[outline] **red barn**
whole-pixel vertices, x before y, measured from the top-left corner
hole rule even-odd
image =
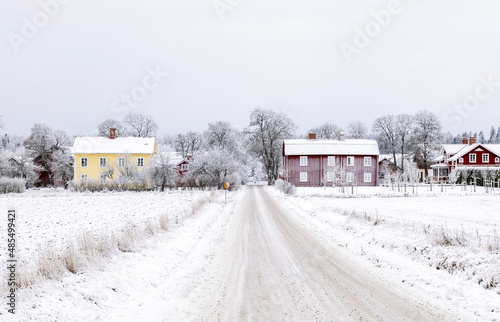
[[[378,161],[379,151],[377,142],[373,140],[344,139],[342,134],[340,140],[332,140],[316,139],[316,134],[310,134],[308,140],[302,139],[284,140],[283,145],[283,151],[284,179],[296,186],[322,186],[343,185],[376,186],[378,178]]]

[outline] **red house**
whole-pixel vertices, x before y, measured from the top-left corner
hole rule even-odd
[[[379,151],[377,142],[373,140],[344,139],[343,135],[337,140],[332,140],[316,139],[316,134],[309,134],[309,140],[303,139],[284,140],[283,145],[283,159],[284,171],[283,176],[285,180],[296,186],[337,186],[341,185],[376,186],[378,178],[378,161]]]
[[[451,171],[456,168],[464,167],[473,168],[496,167],[500,167],[500,144],[477,144],[474,137],[468,138],[464,137],[461,144],[444,144],[442,150],[442,155],[437,159],[438,163],[432,166],[434,170],[434,176],[443,179],[447,179]]]

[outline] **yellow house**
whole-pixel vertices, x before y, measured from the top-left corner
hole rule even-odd
[[[115,137],[113,129],[112,129],[109,137],[77,137],[72,148],[72,153],[74,157],[74,178],[75,184],[86,184],[90,182],[94,182],[105,184],[112,182],[117,183],[124,183],[133,173],[139,174],[153,164],[154,155],[156,154],[156,143],[155,138],[123,137]]]

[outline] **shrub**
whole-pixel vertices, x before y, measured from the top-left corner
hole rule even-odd
[[[290,195],[294,195],[296,192],[296,187],[290,183],[285,181],[281,179],[279,179],[275,181],[275,186],[277,189],[285,194]]]
[[[12,192],[17,193],[21,193],[25,191],[26,181],[25,179],[17,178],[11,178],[4,177],[0,178],[0,193],[8,193]]]

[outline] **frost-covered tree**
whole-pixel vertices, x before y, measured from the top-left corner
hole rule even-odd
[[[122,136],[122,137],[127,135],[125,127],[120,121],[112,119],[106,119],[98,124],[97,126],[98,132],[98,136],[108,137],[110,133],[110,129],[113,128],[117,129],[116,130],[116,136]]]
[[[68,149],[59,149],[55,150],[51,157],[51,168],[53,172],[58,174],[63,181],[65,190],[68,188],[68,183],[72,180],[74,175],[73,166],[73,157]]]
[[[413,141],[416,148],[421,154],[425,172],[426,179],[428,175],[428,170],[430,166],[430,162],[437,151],[440,149],[443,138],[442,127],[438,117],[431,112],[424,110],[420,111],[414,116]]]
[[[364,123],[360,121],[352,121],[348,124],[347,129],[347,133],[349,137],[349,138],[356,139],[361,139],[368,138],[368,128],[365,123]]]
[[[30,156],[34,158],[35,162],[39,163],[42,168],[46,171],[48,178],[48,183],[53,186],[54,182],[54,175],[56,171],[53,167],[52,161],[53,155],[56,151],[61,151],[61,153],[69,154],[69,146],[71,142],[70,138],[62,131],[58,130],[54,132],[51,127],[45,124],[35,123],[32,128],[30,136],[24,141],[24,145]],[[70,160],[68,156],[64,160]]]
[[[249,136],[249,148],[252,154],[260,159],[264,166],[267,177],[268,185],[273,185],[275,181],[279,178],[279,173],[282,161],[282,154],[281,152],[283,140],[293,136],[295,129],[295,125],[291,119],[283,113],[278,113],[270,110],[259,108],[255,108],[250,115],[250,124],[248,130]]]
[[[197,132],[190,131],[185,134],[178,134],[178,135],[175,141],[175,145],[176,151],[182,154],[183,158],[187,158],[189,155],[194,156],[202,146],[202,135]]]
[[[0,157],[0,174],[8,177],[17,178],[21,178],[25,179],[27,188],[32,187],[38,178],[38,173],[43,169],[34,163],[34,159],[29,154],[23,146],[20,146],[14,151],[5,150]]]
[[[496,143],[496,131],[494,126],[492,126],[490,132],[490,136],[488,142],[489,144],[493,144]]]
[[[194,159],[190,173],[190,175],[198,181],[200,185],[205,186],[203,185],[215,186],[219,189],[221,189],[224,182],[229,181],[233,187],[238,185],[241,179],[238,173],[238,162],[231,151],[218,148],[215,148],[199,153],[198,157]]]
[[[141,113],[136,113],[130,112],[125,115],[124,121],[128,135],[136,137],[150,137],[155,135],[158,129],[158,124],[154,121],[152,117]]]
[[[208,124],[208,129],[205,131],[204,136],[208,148],[216,148],[234,150],[238,149],[238,138],[241,134],[228,122],[224,121],[219,121]]]
[[[484,144],[485,142],[484,132],[482,131],[480,131],[478,137],[478,143]]]
[[[3,119],[3,115],[0,115],[0,128],[3,128],[4,126]]]
[[[310,130],[309,129],[309,133],[316,133],[317,137],[317,138],[324,139],[338,139],[343,131],[341,127],[340,127],[335,124],[328,122],[327,122],[323,124]]]
[[[177,173],[176,165],[172,163],[171,158],[171,154],[170,149],[163,145],[159,145],[157,148],[157,153],[155,157],[154,164],[151,169],[151,175],[157,186],[160,186],[161,191],[163,192],[166,186],[173,186],[177,178]]]

